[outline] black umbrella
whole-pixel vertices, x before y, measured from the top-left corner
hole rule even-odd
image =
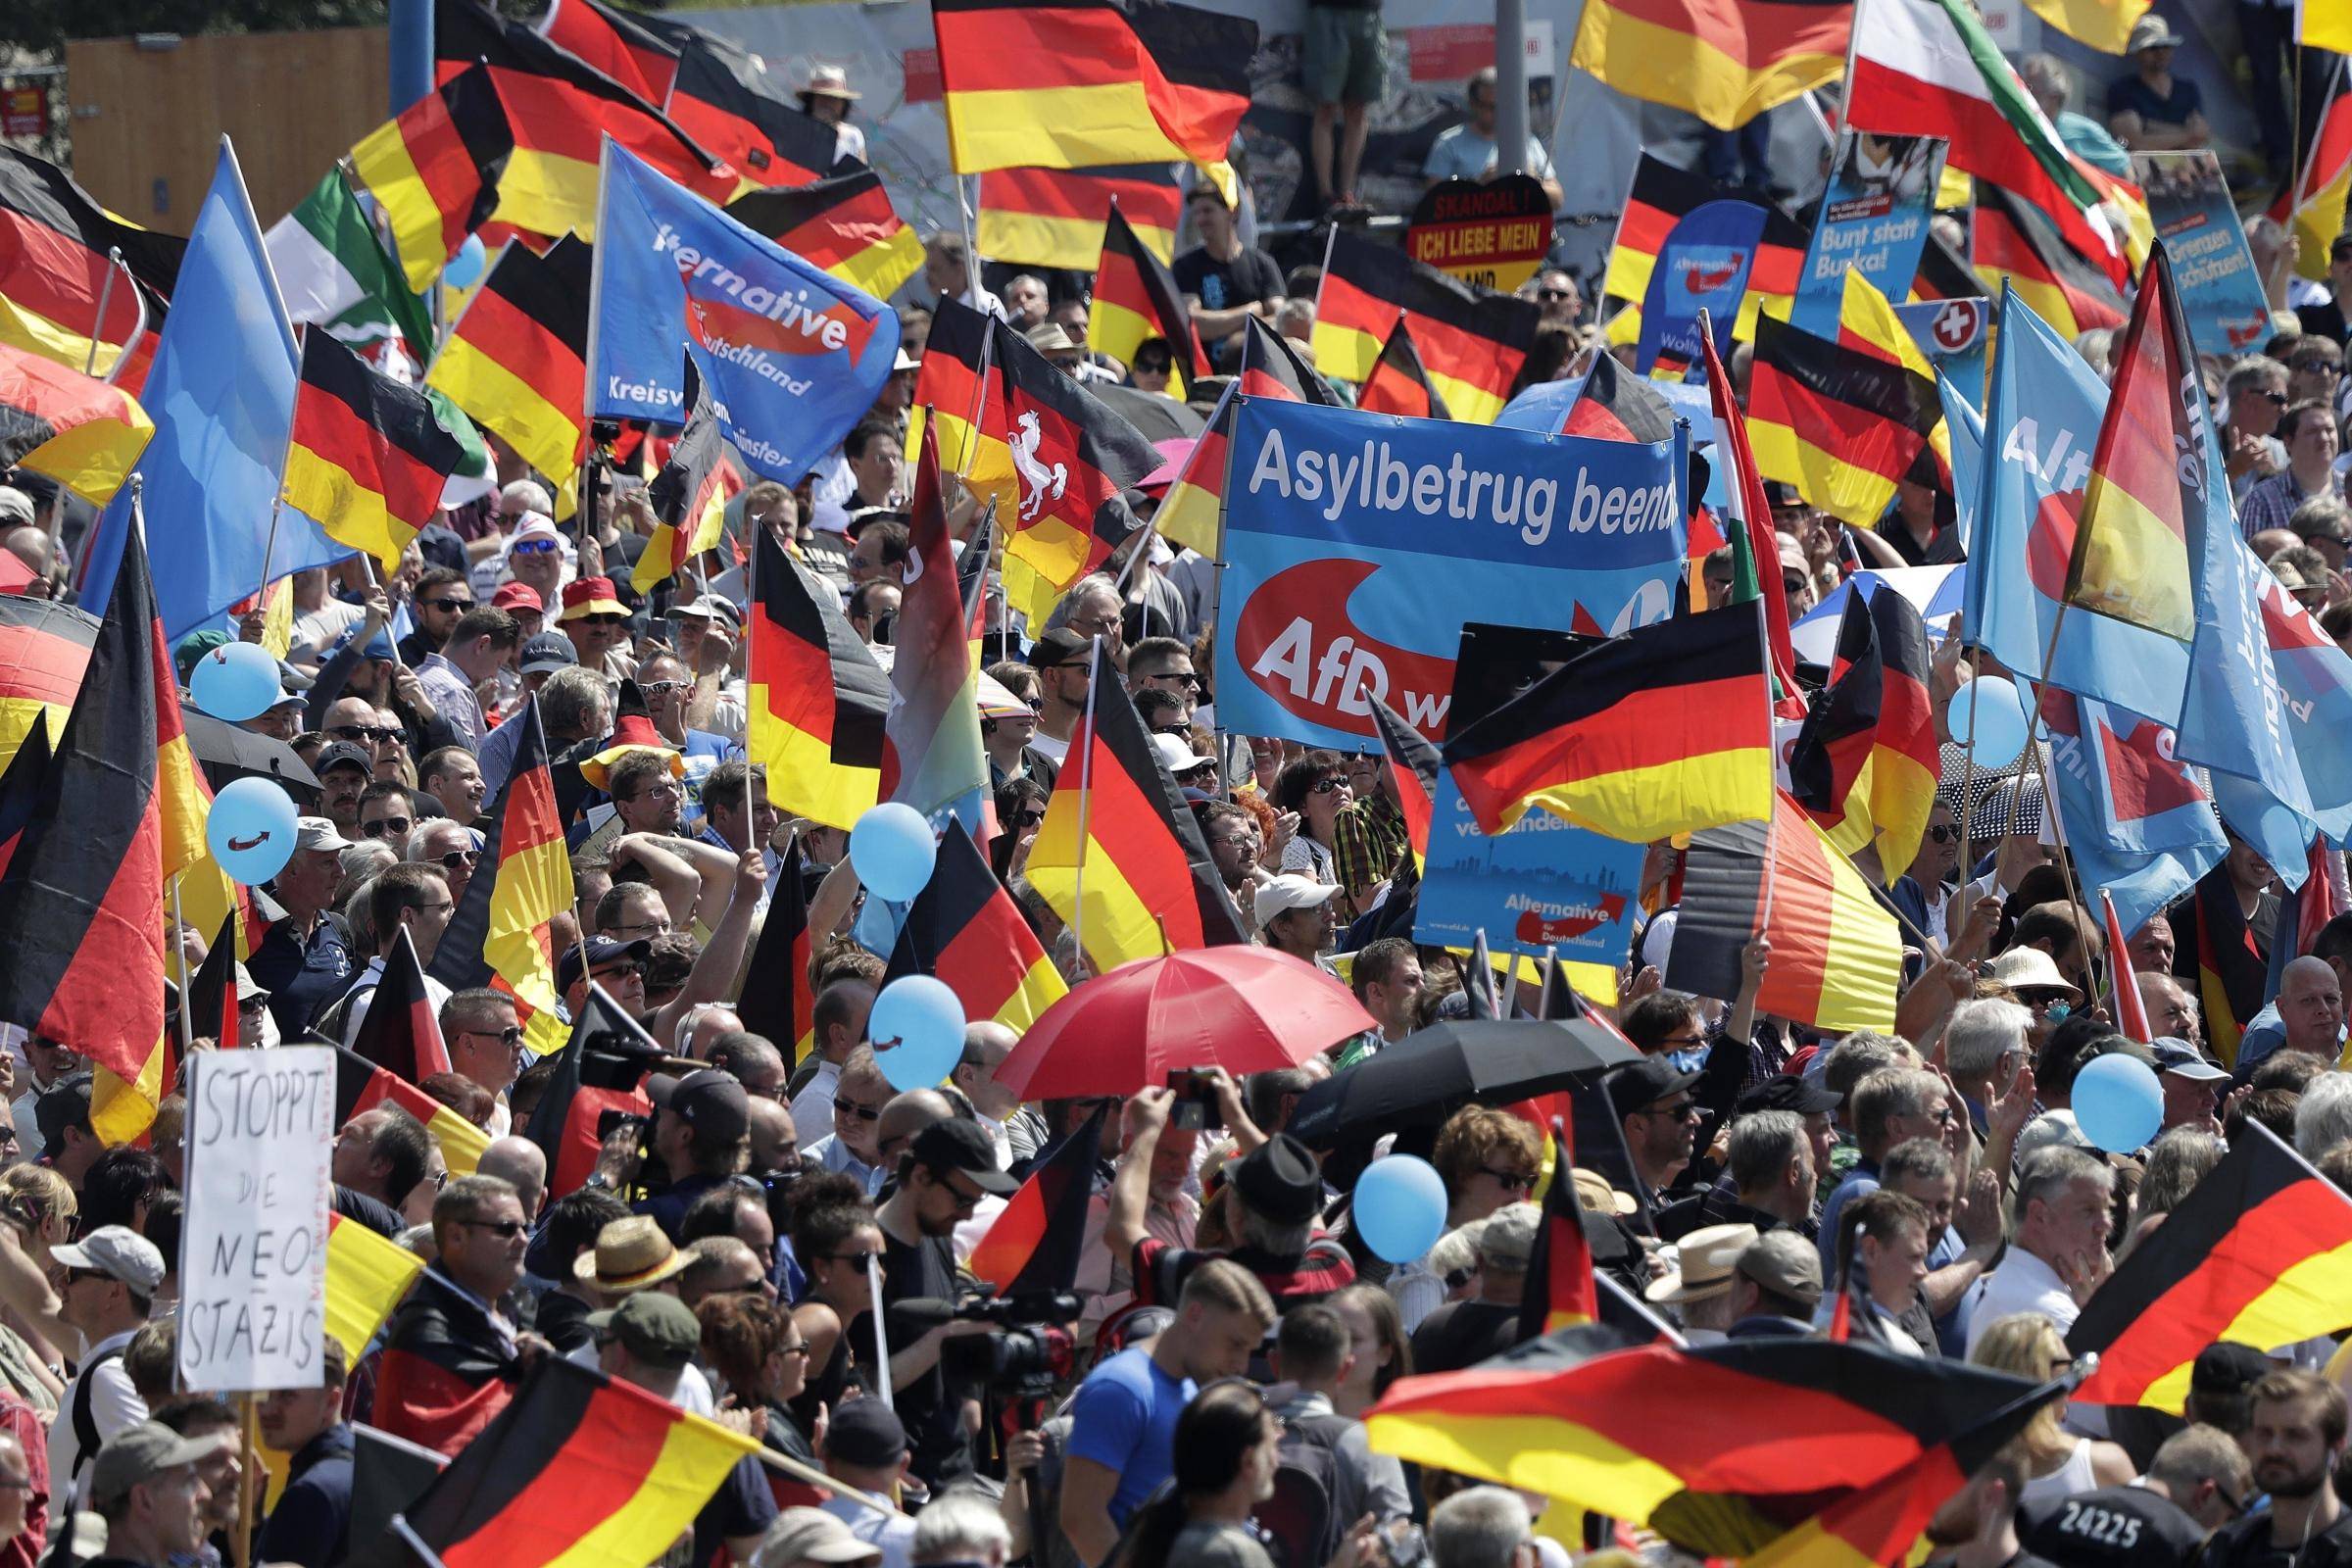
[[[235,778],[250,775],[272,778],[284,785],[318,789],[319,782],[313,771],[289,746],[273,738],[243,729],[184,706],[181,712],[191,754],[207,766],[207,776],[216,790]]]
[[[1112,383],[1088,382],[1085,389],[1134,426],[1150,442],[1200,436],[1206,425],[1205,417],[1186,405],[1161,395]]]
[[[1440,1123],[1466,1102],[1504,1103],[1558,1090],[1586,1087],[1608,1068],[1639,1059],[1639,1054],[1603,1027],[1587,1020],[1449,1020],[1436,1024],[1311,1088],[1301,1099],[1287,1130],[1311,1145],[1328,1146],[1350,1134]]]

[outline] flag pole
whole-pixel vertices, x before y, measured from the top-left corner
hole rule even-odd
[[[1091,813],[1091,759],[1094,746],[1096,696],[1101,678],[1101,635],[1090,637],[1089,687],[1086,706],[1076,737],[1085,743],[1079,761],[1079,786],[1077,846],[1073,875],[1073,910],[1071,928],[1077,948],[1077,961],[1082,965],[1087,961],[1083,941],[1084,920],[1083,880]]]
[[[752,730],[749,706],[753,685],[752,663],[753,646],[752,616],[760,612],[757,565],[767,524],[763,517],[753,521],[755,531],[750,554],[746,562],[746,608],[742,623],[746,715],[744,754],[746,762],[745,793],[747,846],[754,842],[756,811],[754,806],[751,741]],[[796,828],[788,848],[797,852],[799,833]],[[724,667],[719,671],[718,686],[724,688]],[[780,862],[779,875],[786,868]]]
[[[2028,715],[2026,746],[2033,759],[2044,790],[2043,810],[2058,851],[2056,858],[2069,902],[2087,917],[2091,912],[2084,907],[2075,877],[2056,792],[2050,781],[2047,749],[2039,746],[2035,738],[2041,694],[2047,687],[2060,630],[2069,606],[2069,600],[2061,594],[2053,619],[2051,634],[2046,647],[2040,679],[2035,683],[2036,711]]]
[[[86,376],[96,375],[95,363],[102,341],[105,316],[111,297],[117,270],[124,265],[120,246],[113,246],[109,250],[83,372]],[[131,344],[126,342],[117,363],[128,356]]]
[[[184,871],[172,875],[171,891],[174,937],[174,950],[177,956],[179,972],[178,995],[178,1020],[183,1059],[192,1043],[192,1006],[189,991],[191,979],[182,936],[185,926],[181,906],[181,882]],[[233,915],[229,928],[232,944],[237,927]],[[234,985],[232,970],[231,990]]]
[[[885,1408],[896,1408],[889,1370],[890,1360],[885,1316],[879,1253],[867,1253],[866,1258],[866,1271],[870,1294],[872,1326],[877,1356],[877,1392]]]

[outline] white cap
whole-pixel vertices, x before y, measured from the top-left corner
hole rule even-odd
[[[1274,917],[1291,910],[1318,907],[1329,902],[1340,891],[1336,885],[1321,883],[1303,875],[1285,872],[1257,885],[1253,895],[1252,913],[1255,925],[1262,930]]]
[[[1180,776],[1186,772],[1204,765],[1213,765],[1215,759],[1199,755],[1181,738],[1172,734],[1158,733],[1152,736],[1152,744],[1160,759],[1172,775]]]

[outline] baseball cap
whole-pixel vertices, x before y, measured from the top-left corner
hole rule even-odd
[[[608,1335],[618,1340],[633,1356],[664,1368],[681,1368],[691,1360],[700,1345],[700,1327],[694,1313],[678,1298],[659,1291],[639,1290],[616,1307],[589,1314],[587,1324],[600,1340]]]
[[[388,630],[378,630],[367,643],[362,656],[368,660],[382,662],[395,662],[398,656]],[[330,648],[329,653],[342,651],[357,637],[366,622],[355,622],[340,634]]]
[[[1065,627],[1049,629],[1034,641],[1026,655],[1027,662],[1033,668],[1046,669],[1085,663],[1091,656],[1091,640]]]
[[[686,618],[726,619],[731,625],[739,618],[734,605],[719,595],[705,593],[693,599],[674,604],[666,612],[667,618],[680,619]]]
[[[192,678],[193,672],[204,657],[236,640],[231,633],[217,627],[189,633],[174,647],[174,662],[179,681],[184,687]]]
[[[894,1466],[908,1450],[908,1440],[904,1424],[886,1400],[860,1398],[847,1401],[828,1425],[824,1440],[825,1456],[862,1467]]]
[[[2232,1075],[2206,1057],[2187,1042],[2177,1037],[2163,1037],[2153,1043],[2152,1051],[2159,1072],[2174,1073],[2194,1081],[2226,1081]]]
[[[1692,1088],[1701,1080],[1701,1073],[1680,1071],[1664,1056],[1650,1056],[1619,1067],[1605,1077],[1602,1082],[1614,1113],[1619,1119]]]
[[[650,956],[650,941],[642,939],[627,943],[602,936],[585,938],[586,961],[589,970],[626,956],[642,962]],[[567,946],[557,959],[558,993],[566,992],[582,977],[581,957],[582,943]]]
[[[164,1280],[166,1269],[164,1258],[153,1243],[124,1226],[109,1225],[96,1228],[77,1243],[61,1244],[50,1249],[53,1258],[67,1267],[99,1272],[128,1287],[137,1296],[151,1298]]]
[[[207,1457],[235,1440],[234,1432],[215,1431],[199,1437],[184,1437],[160,1422],[148,1420],[123,1429],[98,1450],[92,1465],[92,1502],[102,1507],[122,1497],[132,1489],[168,1471]]]
[[[1535,1203],[1522,1201],[1505,1205],[1489,1216],[1477,1239],[1477,1251],[1483,1263],[1505,1271],[1524,1270],[1531,1258],[1542,1212]]]
[[[1016,1192],[1020,1183],[997,1167],[995,1144],[976,1122],[952,1116],[924,1127],[908,1144],[908,1152],[916,1163],[936,1171],[956,1170],[970,1177],[983,1193],[1003,1197]]]
[[[2279,1367],[2257,1348],[2226,1341],[2210,1344],[2194,1357],[2189,1390],[2191,1395],[2226,1398],[2243,1395],[2251,1386]]]
[[[648,1078],[645,1091],[657,1106],[679,1117],[698,1132],[723,1144],[744,1138],[748,1132],[748,1096],[740,1081],[722,1070],[706,1068],[678,1077],[664,1075]]]
[[[0,519],[14,523],[28,524],[36,521],[35,508],[31,499],[25,492],[10,486],[0,486]]]
[[[576,651],[567,636],[558,631],[542,631],[522,643],[518,670],[523,674],[550,673],[578,664]]]
[[[1232,1167],[1230,1181],[1245,1202],[1252,1209],[1279,1224],[1297,1225],[1312,1222],[1321,1212],[1323,1197],[1321,1173],[1305,1144],[1288,1133],[1277,1133]]]
[[[527,511],[522,514],[523,520],[508,537],[508,548],[511,555],[514,546],[526,540],[542,540],[552,542],[561,547],[565,542],[563,534],[550,516],[534,511]]]
[[[1779,535],[1777,549],[1779,565],[1785,571],[1793,571],[1811,577],[1811,564],[1803,549],[1797,542],[1786,535]]]
[[[2184,41],[2162,17],[2152,14],[2141,16],[2131,29],[2126,54],[2136,54],[2145,49],[2157,47],[2178,47]]]
[[[1172,775],[1180,775],[1206,765],[1213,765],[1215,759],[1198,754],[1181,737],[1162,733],[1152,736],[1153,748]]]
[[[35,1102],[35,1124],[43,1142],[43,1154],[53,1156],[62,1152],[65,1131],[72,1126],[88,1130],[93,1079],[92,1072],[83,1069],[56,1080]]]
[[[2034,1118],[2019,1133],[2015,1142],[2015,1158],[2020,1164],[2031,1155],[2047,1148],[2070,1147],[2097,1152],[2097,1148],[2082,1130],[2072,1109],[2053,1109]]]
[[[1330,901],[1339,891],[1336,885],[1321,883],[1301,874],[1287,873],[1277,875],[1258,885],[1252,897],[1252,916],[1255,926],[1261,929],[1277,916],[1290,910],[1318,907]]]
[[[784,1568],[803,1561],[830,1564],[847,1564],[878,1561],[883,1554],[878,1546],[858,1539],[843,1521],[817,1507],[800,1506],[783,1509],[764,1533],[759,1551],[759,1561]]]
[[[511,581],[498,586],[491,599],[491,607],[506,611],[526,610],[534,612],[544,612],[544,603],[537,590],[528,584],[517,581]]]
[[[296,849],[304,851],[340,851],[351,846],[351,842],[343,838],[332,820],[324,817],[305,816],[298,818]]]
[[[1835,1109],[1841,1102],[1842,1095],[1797,1075],[1783,1073],[1773,1076],[1740,1094],[1735,1102],[1734,1113],[1735,1118],[1762,1110],[1788,1110],[1801,1115],[1827,1112]]]
[[[357,766],[365,772],[372,773],[373,761],[368,753],[354,743],[343,741],[335,741],[322,748],[313,765],[314,774],[321,778],[332,768],[340,766]]]
[[[1818,1248],[1793,1229],[1784,1229],[1764,1234],[1740,1251],[1734,1265],[1735,1271],[1775,1294],[1810,1305],[1818,1304],[1824,1286]]]

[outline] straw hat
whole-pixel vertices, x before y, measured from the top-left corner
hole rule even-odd
[[[608,1223],[599,1234],[595,1248],[573,1261],[574,1279],[604,1294],[619,1295],[641,1290],[670,1278],[686,1268],[687,1260],[651,1216],[633,1215]]]

